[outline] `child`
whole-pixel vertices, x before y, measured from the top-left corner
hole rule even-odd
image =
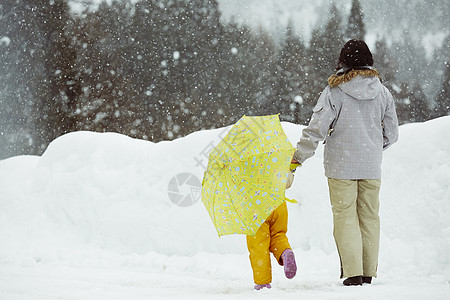
[[[250,255],[250,260],[255,284],[254,289],[259,290],[266,288],[271,288],[272,274],[271,269],[270,252],[272,252],[280,265],[284,266],[284,271],[285,275],[288,279],[292,279],[296,274],[297,268],[294,254],[291,248],[286,235],[287,229],[288,214],[286,202],[283,202],[265,221],[254,236],[247,235],[247,245]],[[292,184],[292,177],[290,182]]]

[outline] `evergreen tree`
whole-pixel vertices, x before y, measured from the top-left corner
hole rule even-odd
[[[375,46],[373,53],[374,62],[374,66],[378,71],[382,79],[384,85],[385,85],[392,90],[392,86],[396,81],[396,74],[398,71],[398,63],[396,59],[391,52],[388,46],[385,38],[376,41]]]
[[[398,118],[400,124],[415,122],[421,122],[426,121],[429,117],[430,113],[430,109],[427,105],[427,99],[420,85],[413,86],[412,89],[407,83],[403,82],[400,86],[395,89],[393,95],[397,102],[396,107]]]
[[[435,105],[433,109],[433,113],[432,116],[435,117],[446,116],[450,115],[450,61],[446,61],[445,64],[445,70],[444,79],[442,82],[442,86],[438,94]]]
[[[220,71],[220,76],[222,80],[220,87],[221,93],[226,100],[221,106],[213,105],[213,113],[215,112],[219,124],[228,125],[234,120],[233,116],[240,116],[242,112],[239,107],[239,102],[247,96],[247,86],[243,83],[248,77],[246,58],[248,58],[250,51],[248,44],[248,38],[251,30],[247,27],[238,25],[233,19],[230,23],[224,25],[224,33],[223,40],[224,44],[220,62],[221,66]]]
[[[436,75],[441,79],[439,81],[440,85],[436,98],[431,115],[432,118],[443,116],[450,115],[450,92],[449,94],[450,86],[450,35],[444,41],[441,49],[437,50],[437,55],[433,56],[440,62],[440,66],[437,67],[435,71]]]
[[[220,91],[224,98],[223,105],[220,109],[223,113],[223,117],[224,123],[228,125],[236,121],[245,114],[250,115],[268,113],[273,100],[272,96],[272,74],[274,73],[275,51],[273,43],[267,34],[262,30],[253,33],[248,27],[242,26],[232,22],[224,26],[224,53],[221,59],[221,70],[220,74],[221,82],[221,87]]]
[[[404,82],[398,84],[394,84],[392,94],[396,102],[396,112],[398,117],[399,125],[411,122],[412,113],[411,106],[411,98],[410,100],[411,93],[408,84]]]
[[[161,129],[167,117],[163,100],[167,98],[165,89],[165,84],[167,69],[167,60],[162,58],[164,54],[163,47],[163,41],[167,38],[164,33],[166,13],[163,6],[159,5],[159,1],[153,0],[143,0],[136,3],[132,19],[130,32],[133,39],[130,49],[132,56],[127,62],[129,65],[128,69],[132,70],[135,75],[132,83],[136,96],[140,101],[137,119],[141,127],[145,132],[141,137],[149,140],[158,141],[165,137],[165,133]]]
[[[114,131],[136,137],[143,137],[140,128],[140,121],[137,117],[137,111],[139,107],[139,100],[136,96],[132,84],[135,73],[129,63],[132,55],[130,45],[132,38],[129,28],[131,12],[131,4],[121,1],[114,1],[109,4],[105,2],[101,3],[96,11],[86,13],[78,22],[77,26],[81,33],[77,42],[79,54],[78,61],[80,78],[83,94],[80,98],[78,110],[79,116],[83,121],[81,128],[85,130],[100,131]]]
[[[320,92],[324,89],[327,84],[327,79],[336,69],[340,51],[344,43],[343,34],[341,27],[342,22],[342,18],[335,4],[333,2],[330,9],[328,21],[323,29],[319,27],[317,27],[313,30],[310,42],[310,46],[307,52],[308,68],[306,81],[308,84],[308,89],[305,94],[306,100],[310,103],[316,103]]]
[[[276,102],[274,87],[276,83],[276,78],[272,75],[276,72],[277,50],[273,40],[269,34],[261,27],[255,32],[251,32],[249,37],[250,41],[250,47],[251,53],[249,63],[250,67],[249,71],[253,76],[253,82],[249,100],[245,104],[248,108],[243,113],[247,115],[265,115],[271,113],[270,109],[274,104],[274,99]]]
[[[364,40],[366,32],[363,20],[364,14],[359,0],[353,0],[351,9],[350,14],[348,20],[347,27],[345,32],[345,36],[346,40],[353,39]]]
[[[424,47],[420,43],[413,40],[409,32],[405,31],[400,42],[395,44],[394,45],[395,52],[399,63],[398,66],[397,81],[405,83],[408,91],[408,96],[406,97],[412,101],[411,95],[416,94],[421,94],[416,91],[420,90],[425,94],[429,95],[431,93],[429,89],[430,83],[432,79],[431,71],[429,67],[429,62],[427,61]],[[429,111],[433,104],[425,97],[414,100],[424,102],[417,107],[424,107],[424,111]],[[416,120],[412,115],[403,121],[407,122]]]
[[[176,62],[172,79],[181,84],[178,91],[174,92],[178,95],[173,99],[177,99],[176,105],[180,107],[178,112],[174,117],[174,123],[177,129],[178,127],[177,136],[182,136],[193,131],[198,130],[200,125],[209,127],[206,121],[202,116],[204,114],[212,114],[211,118],[217,111],[209,111],[210,103],[221,102],[221,96],[219,90],[216,89],[219,83],[218,72],[220,51],[222,43],[221,39],[223,32],[217,0],[198,0],[196,1],[189,1],[187,7],[175,18],[178,18],[178,30],[180,34],[179,40],[174,51],[179,57]],[[181,1],[181,5],[187,2]]]
[[[79,108],[80,116],[84,121],[83,129],[101,131],[115,131],[137,137],[156,141],[178,137],[215,122],[216,118],[205,118],[220,96],[216,88],[220,81],[218,75],[222,30],[217,2],[212,0],[185,1],[181,0],[166,2],[154,0],[138,1],[134,6],[122,1],[102,2],[96,11],[86,13],[77,20],[78,35],[76,43],[81,54],[78,62],[83,90],[83,100]]]
[[[291,19],[288,23],[286,30],[286,36],[281,49],[278,55],[279,57],[277,65],[277,77],[278,81],[276,90],[277,96],[274,108],[281,114],[280,117],[283,120],[299,123],[305,123],[305,114],[310,114],[310,112],[303,101],[304,91],[303,92],[305,78],[304,74],[305,70],[303,68],[306,50],[304,45],[299,36],[296,35],[292,26],[292,22]]]
[[[70,42],[70,38],[67,34],[67,27],[70,22],[69,7],[66,0],[50,0],[46,1],[36,1],[36,5],[37,19],[40,25],[40,31],[44,40],[43,49],[43,55],[44,73],[46,79],[40,87],[38,111],[40,115],[37,119],[37,133],[41,135],[42,144],[50,143],[52,140],[65,133],[77,130],[77,123],[75,114],[80,90],[78,79],[75,73],[74,67],[76,60],[76,53]]]
[[[426,53],[424,48],[420,41],[413,40],[409,31],[405,30],[400,41],[394,44],[393,47],[399,63],[398,68],[398,80],[406,82],[411,86],[421,85],[422,89],[428,93],[428,88],[431,78],[430,73],[429,63],[426,58]]]
[[[0,134],[0,159],[19,153],[25,153],[26,149],[20,149],[26,142],[27,138],[30,139],[30,124],[29,120],[30,110],[26,113],[26,102],[22,99],[26,90],[22,88],[20,82],[23,78],[18,65],[15,62],[20,60],[20,56],[27,52],[20,49],[23,45],[22,41],[18,41],[19,35],[15,32],[19,30],[15,25],[20,22],[14,17],[17,16],[17,12],[13,5],[6,6],[3,2],[0,6],[0,28],[4,29],[0,36]],[[23,130],[16,130],[20,128]]]
[[[422,122],[426,121],[429,117],[430,113],[430,108],[428,107],[428,103],[427,98],[420,85],[418,84],[414,86],[410,95],[410,117],[409,122]]]
[[[45,96],[41,95],[42,89],[46,81],[46,74],[41,70],[45,70],[44,59],[44,41],[37,15],[37,1],[21,1],[17,0],[9,3],[0,3],[0,25],[2,29],[0,45],[0,86],[1,90],[0,97],[0,158],[21,154],[40,154],[47,145],[41,137],[46,132],[41,133],[36,129],[37,121],[42,117],[38,104]]]

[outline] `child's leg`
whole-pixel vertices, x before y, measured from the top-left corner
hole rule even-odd
[[[253,276],[255,284],[266,284],[271,283],[272,279],[270,256],[269,248],[270,244],[270,236],[269,225],[266,220],[262,225],[254,236],[247,235],[247,245],[250,255],[250,259],[251,265],[253,272]]]
[[[270,226],[270,237],[271,235],[270,244],[270,250],[278,261],[281,266],[284,263],[281,260],[281,254],[287,249],[291,249],[287,236],[286,236],[288,220],[288,214],[286,202],[285,202],[279,206],[267,220]]]
[[[294,254],[291,248],[286,235],[287,230],[288,214],[286,202],[285,202],[277,208],[274,212],[272,218],[268,220],[269,224],[271,225],[270,229],[271,233],[271,242],[270,251],[273,253],[279,264],[284,266],[284,273],[288,279],[292,279],[296,274],[297,268]]]

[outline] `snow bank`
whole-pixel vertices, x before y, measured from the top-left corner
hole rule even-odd
[[[219,238],[199,197],[199,187],[207,160],[207,153],[225,135],[227,128],[213,130],[197,132],[175,141],[155,143],[133,139],[119,134],[107,133],[77,132],[65,135],[53,141],[41,157],[21,156],[0,161],[0,263],[19,264],[33,264],[39,261],[53,263],[61,262],[73,264],[89,261],[116,260],[120,257],[138,255],[194,257],[202,253],[206,255],[229,254],[246,255],[245,236],[227,236]],[[440,275],[438,280],[450,280],[450,124],[450,116],[423,123],[406,125],[400,127],[400,141],[384,153],[381,201],[382,237],[380,267],[390,276],[409,275]],[[338,260],[332,234],[332,224],[327,185],[323,173],[321,145],[316,155],[305,163],[297,172],[293,187],[287,191],[287,197],[298,199],[299,205],[289,204],[290,219],[288,236],[300,259],[305,258],[304,265],[325,265],[338,274]],[[294,145],[300,136],[302,126],[283,122],[283,127]]]
[[[191,173],[201,180],[203,171],[194,159],[220,131],[194,133],[186,138],[171,142],[154,143],[133,139],[119,134],[107,133],[78,132],[65,135],[53,141],[41,157],[17,157],[0,161],[0,205],[4,208],[0,212],[0,259],[31,257],[36,260],[52,260],[73,250],[80,252],[102,249],[122,253],[145,253],[150,251],[172,255],[192,255],[200,251],[225,252],[231,249],[223,249],[224,242],[218,240],[209,218],[200,201],[189,207],[178,206],[171,201],[168,191],[171,180],[180,173]]]

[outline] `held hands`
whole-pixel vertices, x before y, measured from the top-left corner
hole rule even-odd
[[[301,166],[301,162],[300,164],[296,159],[292,158],[290,166],[290,170],[293,174],[294,173],[297,167]]]
[[[290,188],[293,182],[294,178],[294,173],[297,167],[300,166],[301,166],[301,164],[293,158],[292,158],[290,166],[290,171],[288,174],[286,186],[286,189]],[[297,203],[297,201],[286,198],[286,200],[293,203]]]

